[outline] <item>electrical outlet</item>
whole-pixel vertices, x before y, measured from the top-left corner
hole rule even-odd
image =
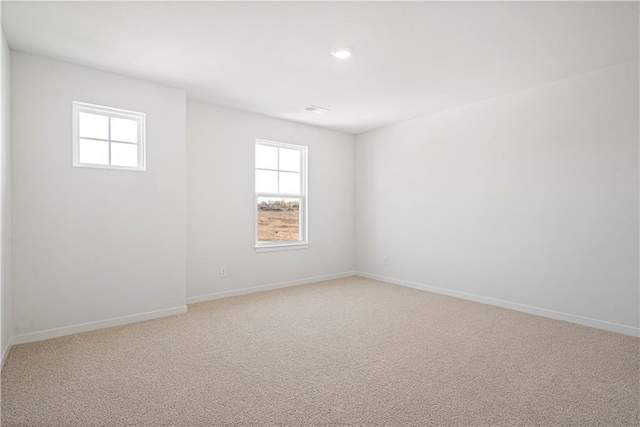
[[[220,267],[220,271],[219,269],[220,274],[220,278],[226,278],[227,276],[227,271],[226,267]]]
[[[389,258],[386,256],[384,256],[383,259],[383,264],[384,266],[388,266],[389,264]]]

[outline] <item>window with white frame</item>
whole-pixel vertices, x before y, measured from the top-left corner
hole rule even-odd
[[[307,204],[306,183],[307,149],[303,146],[260,140],[256,140],[255,149],[255,180],[256,214],[256,250],[269,250],[296,249],[307,247],[307,223],[306,208]]]
[[[145,162],[145,114],[136,112],[77,102],[73,102],[73,165],[79,167],[88,167],[114,169],[144,171],[146,167]]]

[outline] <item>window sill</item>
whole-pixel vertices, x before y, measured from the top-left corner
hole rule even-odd
[[[290,243],[288,244],[277,244],[256,246],[254,247],[256,252],[261,252],[282,251],[291,250],[306,249],[309,247],[309,243]]]
[[[88,164],[78,163],[74,163],[72,166],[82,168],[101,169],[114,170],[127,171],[142,172],[146,172],[146,168],[142,167],[127,167],[123,166],[101,165]]]

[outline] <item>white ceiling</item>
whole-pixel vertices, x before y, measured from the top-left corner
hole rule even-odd
[[[298,2],[294,3],[202,2],[2,2],[2,21],[10,48],[184,88],[193,99],[356,134],[383,126],[638,58],[639,3],[587,2],[521,2],[335,3]],[[349,45],[356,51],[352,58],[343,62],[329,55],[333,47]],[[302,110],[311,103],[331,110],[321,116]]]

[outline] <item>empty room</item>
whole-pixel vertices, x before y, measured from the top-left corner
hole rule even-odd
[[[2,1],[0,112],[0,273],[1,425],[27,427],[160,426],[640,426],[640,1],[498,2],[414,2]]]

